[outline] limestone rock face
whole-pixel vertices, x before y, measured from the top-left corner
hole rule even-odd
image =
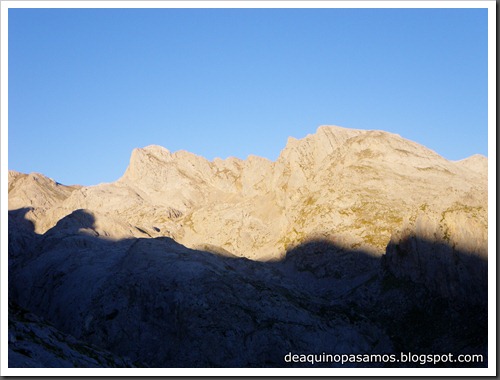
[[[133,150],[127,170],[118,181],[86,187],[62,185],[42,175],[9,172],[9,299],[54,325],[55,329],[86,344],[125,359],[120,365],[135,362],[147,366],[217,366],[236,367],[291,366],[282,359],[289,353],[347,353],[440,352],[487,353],[487,287],[488,227],[487,158],[477,155],[455,163],[420,145],[390,133],[324,126],[302,139],[290,138],[275,163],[257,156],[209,160],[184,151],[172,152],[156,145]],[[78,365],[96,365],[81,357]],[[49,330],[50,340],[57,341],[55,330]],[[37,348],[38,359],[46,355]]]
[[[80,188],[59,185],[39,175],[9,174],[9,209],[32,207],[29,218],[34,222],[36,232],[43,233],[56,224],[59,219],[78,209],[86,209],[106,216],[109,226],[102,225],[106,235],[117,238],[130,237],[170,237],[191,248],[207,245],[220,248],[236,256],[265,261],[281,259],[287,250],[312,238],[325,238],[347,247],[367,249],[379,255],[383,254],[392,234],[398,230],[409,216],[426,207],[439,214],[456,205],[475,208],[485,220],[487,205],[487,159],[479,155],[457,162],[448,161],[427,148],[387,132],[354,130],[339,127],[321,126],[316,133],[299,140],[290,137],[276,163],[251,155],[245,161],[234,158],[210,161],[185,151],[171,152],[157,145],[133,150],[129,166],[121,179],[114,183]]]
[[[25,208],[29,208],[29,212],[26,215],[26,220],[31,221],[34,225],[36,233],[42,233],[46,231],[45,225],[55,223],[53,218],[47,217],[46,213],[51,211],[56,208],[68,198],[73,191],[77,190],[81,186],[64,186],[41,174],[37,173],[25,174],[9,170],[8,181],[9,210],[13,210]]]
[[[37,173],[32,173],[28,175],[13,171],[9,171],[8,179],[9,181],[9,209],[15,209],[23,207],[44,208],[49,208],[58,205],[68,197],[74,190],[80,186],[64,186],[41,174]]]

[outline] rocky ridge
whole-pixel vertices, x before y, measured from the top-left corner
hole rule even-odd
[[[346,247],[366,249],[379,255],[383,254],[392,234],[427,210],[450,217],[450,211],[462,207],[462,214],[475,219],[484,236],[487,226],[487,158],[477,156],[457,162],[450,162],[429,149],[390,133],[378,131],[365,131],[323,126],[316,133],[299,140],[291,138],[275,163],[252,155],[246,161],[234,158],[209,160],[184,151],[173,153],[157,145],[133,150],[128,169],[117,182],[87,187],[65,187],[46,179],[40,191],[40,175],[11,174],[9,185],[9,208],[34,207],[27,219],[34,221],[36,233],[44,233],[63,217],[78,209],[86,209],[96,213],[99,233],[117,238],[167,236],[191,248],[213,246],[237,256],[266,261],[282,259],[287,250],[312,238],[323,237]],[[485,245],[476,248],[485,253]]]
[[[9,173],[9,300],[49,321],[64,334],[128,360],[146,366],[284,366],[283,355],[289,352],[374,353],[405,351],[487,353],[487,159],[479,156],[451,163],[423,146],[386,132],[353,130],[337,127],[320,127],[316,133],[299,140],[291,138],[275,163],[252,155],[245,161],[234,158],[209,160],[183,151],[173,153],[157,145],[133,150],[129,166],[120,181],[88,187],[64,186],[38,174]]]

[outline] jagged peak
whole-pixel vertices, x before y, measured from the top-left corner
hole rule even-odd
[[[149,145],[142,148],[137,148],[132,151],[134,151],[140,153],[144,153],[151,154],[155,156],[160,157],[170,156],[171,152],[166,148],[162,146],[152,144],[154,145]]]
[[[304,155],[310,156],[309,163],[310,165],[313,161],[317,164],[321,164],[322,160],[337,150],[345,146],[348,141],[368,142],[379,135],[381,139],[390,139],[389,136],[401,139],[400,135],[391,134],[381,131],[355,129],[342,127],[334,125],[322,125],[317,128],[316,133],[306,135],[304,138],[298,139],[293,137],[289,137],[286,145],[280,155],[280,160],[288,160],[292,158],[300,160],[304,159]]]
[[[327,138],[332,136],[347,137],[352,137],[367,131],[363,130],[349,128],[332,125],[320,125],[317,129],[315,133],[308,134],[302,138],[298,138],[291,136],[288,137],[286,145],[292,145],[305,140]]]
[[[127,216],[129,222],[143,229],[142,220],[146,220],[150,228],[158,228],[187,242],[197,243],[202,237],[225,248],[234,243],[233,251],[243,252],[253,247],[252,233],[239,235],[235,231],[243,231],[249,226],[265,240],[268,235],[279,240],[293,231],[285,229],[295,220],[304,226],[304,234],[314,230],[315,224],[307,225],[304,211],[315,205],[323,207],[315,218],[316,212],[309,214],[318,226],[323,225],[323,217],[332,214],[333,222],[348,225],[354,224],[357,205],[367,200],[382,204],[388,210],[407,204],[418,208],[424,203],[446,204],[455,199],[464,198],[473,187],[478,189],[478,195],[471,195],[470,205],[483,197],[486,182],[481,170],[477,176],[467,166],[461,167],[444,159],[423,146],[391,133],[374,130],[360,130],[331,126],[319,126],[316,132],[301,139],[289,138],[289,143],[275,163],[252,154],[244,160],[232,157],[210,161],[185,151],[172,152],[156,144],[133,150],[130,164],[122,178],[116,183],[88,188],[69,194],[69,190],[49,197],[43,194],[42,200],[33,198],[40,193],[35,185],[32,192],[26,197],[24,180],[18,183],[19,191],[10,193],[9,206],[39,205],[46,207],[64,203],[67,209],[84,208]],[[278,253],[278,247],[282,245],[270,239],[258,245],[256,256]],[[184,214],[182,223],[171,224],[166,210],[175,209]],[[373,243],[378,248],[385,246],[386,241],[381,238]],[[57,210],[46,219],[59,217],[61,212]],[[301,239],[306,236],[293,233],[291,239]],[[467,160],[485,161],[480,156]],[[338,210],[348,210],[342,214]]]
[[[135,148],[132,152],[131,160],[135,160],[138,159],[144,155],[152,156],[162,161],[169,161],[179,159],[183,160],[188,159],[194,159],[198,160],[209,161],[202,156],[196,154],[182,149],[173,152],[162,146],[158,145],[149,145],[142,148]]]
[[[449,161],[430,149],[411,140],[406,139],[398,134],[379,130],[367,130],[347,128],[335,125],[320,125],[315,132],[300,139],[290,136],[276,163],[278,166],[283,164],[304,167],[313,172],[328,163],[324,161],[333,155],[349,156],[353,159],[383,157],[388,162],[398,161],[411,162],[410,166],[414,166],[426,168],[433,165],[449,166]],[[245,159],[230,157],[224,159],[216,158],[212,161],[184,150],[173,152],[159,145],[150,145],[143,148],[134,149],[129,166],[123,177],[134,181],[147,177],[157,177],[156,172],[165,174],[172,169],[175,173],[178,167],[181,175],[192,172],[192,168],[198,172],[209,173],[214,167],[232,167],[236,170],[242,170],[247,164],[255,168],[263,163],[262,171],[267,166],[267,162],[274,165],[272,161],[251,154]],[[477,155],[463,161],[462,166],[466,168],[482,172],[487,166],[484,156]]]
[[[316,134],[327,133],[345,133],[355,135],[363,132],[367,132],[367,130],[365,130],[350,128],[334,125],[321,125],[316,129]]]

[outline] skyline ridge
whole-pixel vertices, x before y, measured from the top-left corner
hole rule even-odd
[[[397,137],[418,145],[434,153],[448,161],[457,163],[473,159],[484,159],[488,160],[488,157],[479,153],[475,153],[470,156],[456,160],[449,160],[433,150],[417,142],[413,141],[401,136],[400,134],[382,130],[360,129],[349,128],[336,125],[330,125],[322,124],[316,128],[315,132],[306,134],[303,138],[299,138],[292,136],[288,136],[285,146],[280,151],[278,157],[274,160],[251,153],[244,158],[233,156],[229,156],[224,158],[220,157],[215,157],[211,159],[185,149],[180,149],[173,151],[167,147],[157,144],[151,144],[141,147],[134,147],[130,153],[130,158],[135,150],[140,149],[151,150],[162,150],[169,154],[184,153],[199,157],[211,163],[218,161],[234,160],[245,161],[252,157],[266,160],[272,163],[276,162],[287,148],[289,146],[297,142],[299,142],[309,138],[314,138],[322,132],[326,130],[330,132],[335,131],[355,132],[359,133],[368,132],[379,132]],[[44,173],[38,172],[30,172],[24,174],[32,174],[36,173],[41,174],[53,180],[58,183],[62,183],[56,179],[48,176]],[[103,183],[110,183],[115,181],[110,181],[108,182],[103,182],[93,185],[87,185],[90,186],[96,186]],[[70,184],[65,184],[71,186],[75,185],[86,186],[79,183],[74,183]],[[9,169],[9,171],[23,173],[21,171],[14,169]],[[121,178],[120,176],[117,180]]]

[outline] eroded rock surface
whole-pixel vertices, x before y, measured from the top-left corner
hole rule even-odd
[[[252,155],[245,160],[233,158],[210,161],[185,151],[171,152],[159,145],[133,150],[129,166],[121,179],[114,183],[81,188],[62,186],[38,174],[26,175],[11,172],[9,186],[9,209],[32,207],[27,219],[34,221],[36,233],[44,233],[64,216],[78,209],[86,209],[96,213],[107,218],[102,224],[101,233],[117,238],[168,236],[191,248],[207,245],[218,247],[236,256],[266,261],[281,259],[287,249],[317,237],[329,239],[348,248],[360,248],[383,254],[392,234],[412,215],[424,207],[438,214],[456,206],[466,218],[473,213],[483,221],[487,214],[487,160],[479,155],[457,162],[450,162],[429,149],[390,133],[379,131],[365,131],[323,126],[314,134],[298,140],[291,137],[276,163]]]
[[[144,366],[283,366],[286,353],[391,353],[401,351],[487,353],[487,159],[479,155],[453,163],[424,147],[387,132],[354,130],[337,127],[320,127],[316,133],[299,140],[291,138],[275,163],[255,156],[210,161],[184,151],[173,153],[157,145],[134,150],[127,170],[118,182],[87,187],[62,185],[39,174],[9,172],[9,297],[20,306],[52,323],[62,333]]]

